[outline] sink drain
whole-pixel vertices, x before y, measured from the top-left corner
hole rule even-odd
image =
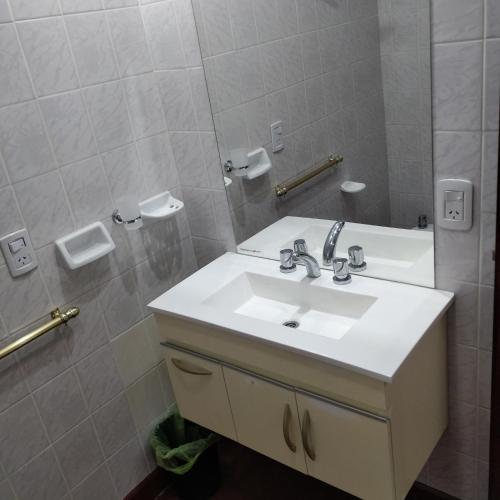
[[[291,321],[285,321],[283,324],[283,326],[294,329],[298,328],[300,325],[298,321],[293,321],[293,320]]]

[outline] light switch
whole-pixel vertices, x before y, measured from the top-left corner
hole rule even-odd
[[[436,212],[437,222],[440,227],[450,230],[463,231],[469,230],[472,226],[473,185],[471,181],[462,179],[442,179],[437,182],[437,199]]]
[[[37,267],[36,257],[28,233],[26,229],[20,230],[0,238],[0,247],[4,256],[7,265],[12,276],[15,277],[19,276],[31,271]]]
[[[271,125],[271,132],[272,150],[274,154],[284,149],[283,134],[283,126],[282,121],[278,121]]]

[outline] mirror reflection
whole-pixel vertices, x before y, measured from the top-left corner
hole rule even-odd
[[[343,271],[433,287],[434,281],[432,153],[429,1],[383,0],[227,0],[227,8],[215,7],[213,0],[193,0],[195,14],[225,183],[239,252],[279,260],[281,249],[293,250],[280,258],[284,261],[301,251],[314,257],[322,267],[330,269],[336,264],[341,277]]]

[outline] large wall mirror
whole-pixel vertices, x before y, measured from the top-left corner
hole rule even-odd
[[[429,0],[241,0],[193,0],[196,20],[221,159],[221,174],[225,176],[227,194],[239,252],[279,260],[281,249],[292,248],[295,240],[305,238],[308,250],[322,265],[325,240],[336,221],[339,232],[334,256],[351,259],[354,271],[364,275],[434,287],[433,200]],[[362,247],[363,253],[356,252],[352,247]],[[364,254],[366,270],[359,259]]]

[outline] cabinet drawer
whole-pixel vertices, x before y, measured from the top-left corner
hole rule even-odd
[[[395,498],[389,421],[369,416],[303,393],[297,393],[296,396],[308,471],[309,475],[366,500],[390,500]]]
[[[301,472],[306,473],[306,465],[300,435],[299,423],[295,396],[295,392],[291,389],[230,368],[224,367],[224,374],[233,414],[238,441],[242,444]]]
[[[166,361],[170,378],[179,410],[183,417],[229,438],[235,440],[236,436],[222,369],[220,364],[168,347],[165,354]]]

